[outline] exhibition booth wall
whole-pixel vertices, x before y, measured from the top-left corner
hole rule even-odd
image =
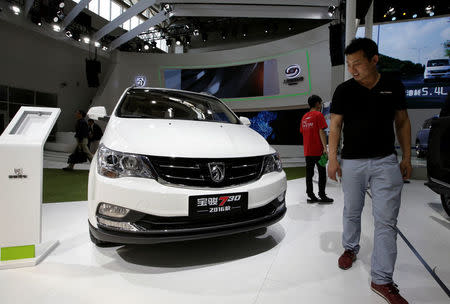
[[[0,48],[0,64],[1,68],[0,79],[0,87],[5,91],[10,93],[1,94],[0,103],[0,111],[4,112],[10,120],[22,105],[33,106],[49,106],[62,108],[62,112],[57,124],[58,131],[72,131],[75,123],[74,112],[78,109],[88,109],[90,102],[98,89],[87,87],[85,59],[89,57],[89,52],[62,41],[54,39],[20,26],[11,24],[0,20],[0,36],[4,46]],[[108,60],[104,58],[97,58],[101,61],[102,73],[99,81],[108,69]]]

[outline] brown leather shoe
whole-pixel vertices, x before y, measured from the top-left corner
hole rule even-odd
[[[351,250],[345,250],[343,254],[339,257],[338,261],[338,265],[340,269],[346,270],[352,267],[353,262],[356,260],[356,254]]]
[[[381,285],[378,285],[372,282],[371,283],[371,289],[385,299],[388,303],[393,304],[408,304],[408,303],[399,293],[399,289],[397,288],[398,286],[394,283],[385,284]]]

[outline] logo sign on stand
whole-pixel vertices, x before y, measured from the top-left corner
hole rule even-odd
[[[145,86],[147,81],[146,76],[136,76],[135,79],[135,85],[138,87],[143,87]]]

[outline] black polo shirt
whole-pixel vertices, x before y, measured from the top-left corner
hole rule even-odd
[[[343,137],[344,141],[343,145],[342,158],[347,159],[355,159],[385,157],[395,152],[395,144],[394,121],[396,111],[407,109],[405,93],[405,89],[400,80],[390,79],[382,75],[375,87],[369,89],[361,85],[353,78],[339,85],[336,89],[333,96],[331,107],[331,113],[343,115]]]

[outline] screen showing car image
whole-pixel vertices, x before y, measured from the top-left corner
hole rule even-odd
[[[248,117],[251,122],[250,128],[256,131],[261,135],[272,145],[303,145],[303,138],[300,132],[300,123],[303,115],[309,111],[308,109],[295,109],[293,110],[261,111],[255,112],[237,112],[236,115],[241,116]]]
[[[374,41],[378,44],[380,56],[378,68],[381,73],[387,73],[400,78],[405,86],[405,92],[409,108],[441,108],[450,90],[450,32],[449,27],[450,17],[437,18],[385,24],[374,26],[372,36]],[[365,29],[361,26],[358,30],[357,37],[363,37]]]
[[[279,94],[279,81],[277,63],[276,59],[272,59],[266,61],[240,65],[212,68],[186,69],[168,69],[164,71],[165,87],[168,88],[186,90],[200,93],[203,92],[211,94],[219,98],[237,98],[275,95]]]

